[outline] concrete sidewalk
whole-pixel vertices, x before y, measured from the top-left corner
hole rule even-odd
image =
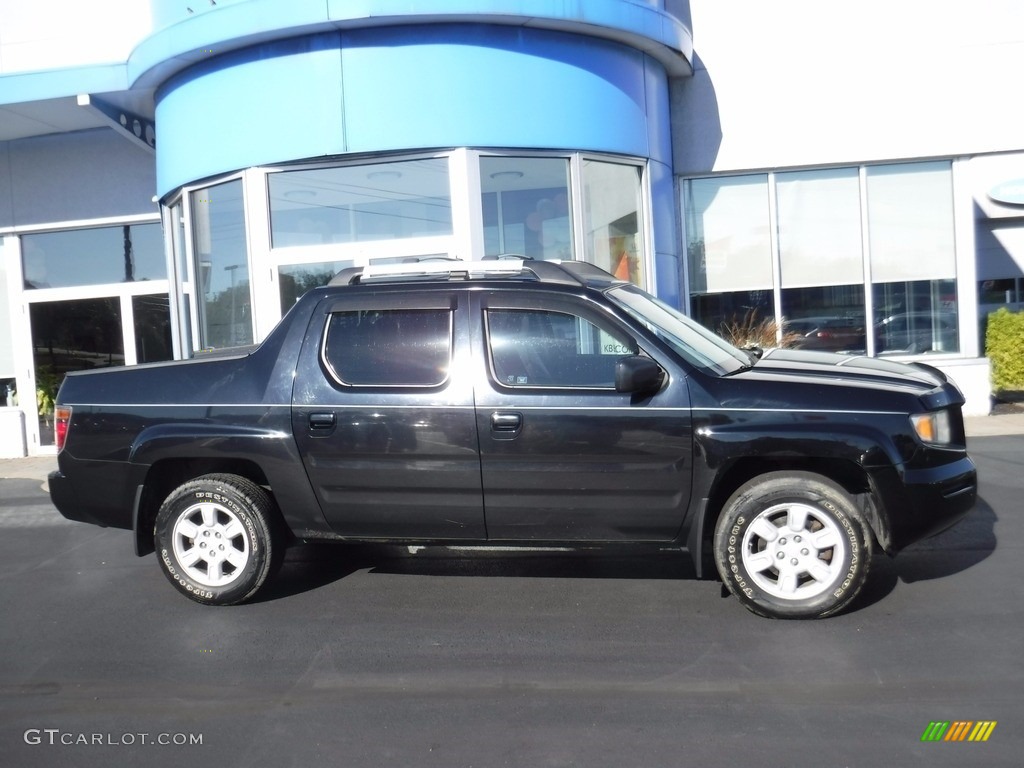
[[[967,438],[1015,435],[1024,435],[1024,413],[1005,413],[996,415],[971,417],[965,419]],[[34,479],[44,483],[49,472],[57,468],[56,455],[46,455],[20,458],[0,459],[0,479]]]

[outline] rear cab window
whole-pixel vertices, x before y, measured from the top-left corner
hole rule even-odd
[[[323,364],[335,384],[347,387],[435,387],[443,385],[449,378],[452,352],[452,309],[439,308],[356,308],[334,311],[329,315],[321,353]]]

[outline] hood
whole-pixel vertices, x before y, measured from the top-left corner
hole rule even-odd
[[[811,407],[840,409],[933,409],[965,402],[959,390],[941,371],[924,364],[898,362],[873,358],[803,350],[769,349],[750,367],[721,378],[711,385],[723,402],[737,407],[788,408],[797,403]],[[916,405],[906,399],[912,398]]]
[[[940,371],[932,366],[916,363],[905,363],[863,356],[853,356],[822,352],[784,349],[768,349],[756,363],[753,370],[764,374],[793,375],[803,377],[820,377],[871,386],[875,384],[887,387],[906,387],[919,392],[940,388],[948,383],[948,378]]]

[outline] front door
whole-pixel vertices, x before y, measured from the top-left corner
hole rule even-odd
[[[498,291],[478,296],[474,317],[480,339],[476,398],[487,528],[490,540],[585,541],[668,541],[676,536],[687,508],[691,479],[691,427],[684,379],[676,374],[657,395],[641,400],[615,390],[615,364],[620,357],[644,352],[630,333],[615,320],[583,300],[550,292]]]

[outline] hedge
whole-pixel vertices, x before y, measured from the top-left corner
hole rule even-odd
[[[1024,391],[1024,312],[1011,312],[1004,307],[989,315],[985,339],[986,353],[990,360],[991,366],[993,392]]]

